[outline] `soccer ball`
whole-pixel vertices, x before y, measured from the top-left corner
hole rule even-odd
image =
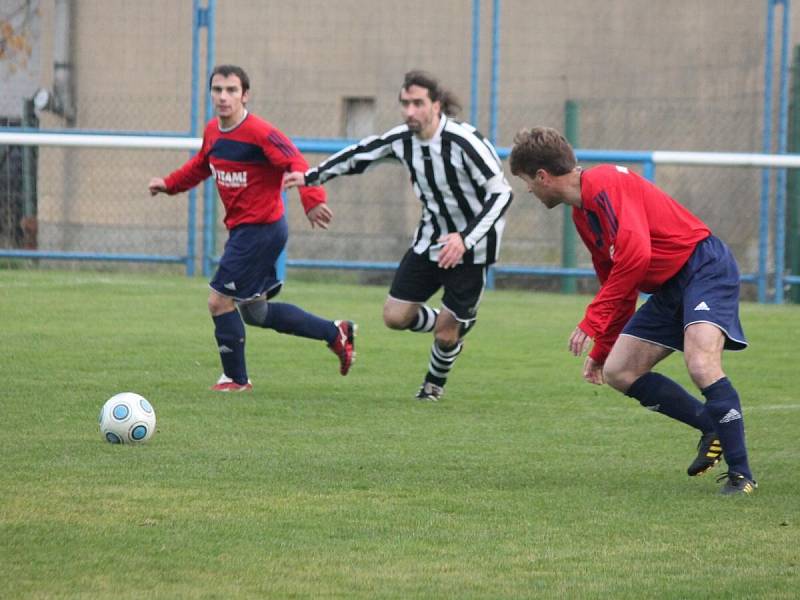
[[[100,432],[105,440],[113,444],[142,443],[148,440],[154,433],[156,426],[156,416],[152,405],[143,397],[138,394],[130,392],[124,392],[113,396],[106,401],[101,410],[98,417]]]

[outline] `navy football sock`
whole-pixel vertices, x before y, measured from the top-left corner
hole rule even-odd
[[[714,424],[707,412],[704,404],[694,397],[686,390],[676,382],[658,373],[648,372],[636,380],[625,394],[636,399],[646,408],[665,415],[697,429],[704,433],[714,430]]]
[[[324,340],[329,343],[333,342],[339,331],[332,321],[326,320],[307,312],[292,304],[270,302],[266,317],[263,323],[263,327],[273,329],[281,333],[290,334],[313,339]]]
[[[239,384],[246,384],[248,380],[245,361],[245,330],[244,325],[238,312],[234,310],[217,316],[212,316],[215,326],[215,335],[223,368],[224,374]]]
[[[724,457],[730,471],[734,471],[752,480],[752,474],[749,467],[745,442],[744,426],[739,396],[727,377],[723,378],[701,390],[706,399],[706,409],[713,421],[715,430],[720,440]]]

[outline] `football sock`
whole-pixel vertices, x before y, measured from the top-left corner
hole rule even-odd
[[[338,330],[332,321],[326,320],[307,312],[292,304],[270,302],[262,326],[286,334],[296,335],[302,337],[320,340],[324,340],[329,343],[335,340]]]
[[[637,399],[645,408],[665,415],[700,430],[703,434],[715,429],[713,420],[706,410],[706,406],[676,382],[658,373],[648,372],[637,379],[627,390],[626,395]]]
[[[714,423],[714,428],[720,440],[724,457],[730,471],[734,471],[752,480],[752,474],[749,467],[745,442],[745,434],[740,400],[738,394],[726,376],[709,386],[701,390],[707,401],[705,406]]]
[[[215,336],[217,343],[224,374],[239,384],[246,384],[248,380],[245,361],[245,330],[244,325],[238,312],[234,310],[217,316],[212,316],[215,326]]]
[[[434,330],[436,319],[440,311],[425,305],[420,305],[417,314],[416,319],[408,329],[414,332],[430,332]]]
[[[441,347],[435,340],[431,348],[428,370],[425,380],[440,386],[444,386],[450,371],[457,357],[463,349],[463,343],[459,342],[454,346],[447,348]]]

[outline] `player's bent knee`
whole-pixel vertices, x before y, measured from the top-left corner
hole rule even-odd
[[[208,299],[208,308],[211,315],[216,316],[229,312],[235,309],[235,305],[233,300],[219,294],[211,293]]]
[[[720,379],[724,376],[721,366],[721,362],[717,357],[709,355],[705,353],[685,356],[685,361],[688,372],[693,382],[701,389]]]
[[[611,387],[620,392],[625,393],[633,382],[630,378],[623,377],[618,374],[608,374],[605,370],[603,373],[604,381]]]
[[[448,350],[454,348],[458,345],[459,340],[459,336],[445,335],[435,334],[435,341],[438,346],[444,350]]]
[[[383,320],[386,327],[391,329],[400,330],[408,328],[408,324],[406,320],[400,318],[394,313],[384,311],[383,316]]]
[[[437,323],[437,327],[434,332],[435,341],[440,348],[453,348],[458,344],[461,339],[461,327],[459,322],[454,320],[448,323],[446,320],[441,323]]]
[[[415,312],[407,309],[405,306],[399,307],[395,304],[388,303],[384,305],[383,314],[383,319],[385,326],[391,329],[400,330],[406,329],[411,326],[414,318]]]
[[[629,370],[617,368],[614,364],[606,364],[603,369],[603,376],[606,383],[613,388],[623,393],[625,393],[638,377],[634,373]]]
[[[244,322],[249,325],[262,327],[266,321],[267,315],[269,308],[268,302],[260,299],[259,301],[244,303],[238,305],[239,311]]]

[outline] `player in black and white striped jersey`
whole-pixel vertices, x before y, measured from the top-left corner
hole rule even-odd
[[[448,375],[463,346],[463,337],[474,325],[485,284],[487,268],[497,260],[505,222],[504,215],[512,200],[512,190],[505,178],[496,149],[471,125],[452,118],[461,109],[457,99],[430,74],[422,71],[411,71],[406,75],[398,96],[404,123],[379,136],[371,136],[331,156],[314,169],[285,175],[285,187],[323,184],[340,175],[360,174],[382,161],[399,160],[409,171],[414,191],[422,204],[422,214],[411,244],[396,272],[383,311],[384,322],[389,328],[434,333],[427,374],[416,398],[436,401],[442,396]],[[444,288],[441,310],[430,307],[426,303],[440,288]]]

